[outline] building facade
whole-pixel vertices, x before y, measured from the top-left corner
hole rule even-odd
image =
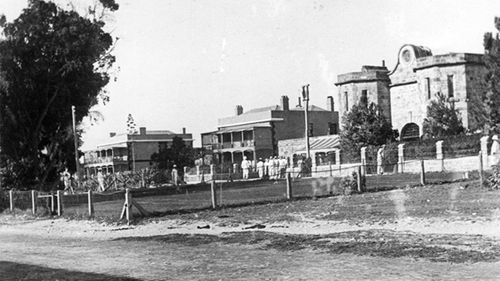
[[[309,145],[311,161],[312,166],[331,165],[340,165],[340,135],[327,135],[325,136],[311,137],[309,140]],[[296,139],[279,140],[278,144],[279,148],[279,155],[286,158],[292,167],[296,166],[300,159],[305,159],[307,150],[304,138],[300,138]]]
[[[448,102],[453,104],[460,114],[464,127],[472,131],[476,130],[478,126],[472,109],[473,103],[477,101],[484,88],[483,82],[486,72],[482,54],[456,53],[450,53],[442,55],[433,55],[430,49],[424,47],[407,44],[401,47],[398,53],[398,61],[393,71],[389,72],[383,67],[364,67],[360,73],[350,73],[339,75],[337,83],[341,115],[354,104],[358,103],[362,95],[366,95],[369,101],[380,105],[384,114],[388,115],[394,129],[399,130],[401,140],[406,140],[418,138],[423,134],[422,126],[427,114],[427,108],[432,100],[436,99],[438,93],[445,96]]]
[[[237,105],[235,116],[218,119],[218,130],[202,134],[202,147],[213,156],[215,163],[239,163],[245,155],[249,161],[278,155],[278,141],[284,139],[303,138],[305,134],[305,109],[300,103],[295,107],[290,107],[288,96],[281,96],[281,104],[251,110],[243,113],[243,106]],[[327,97],[327,110],[313,105],[309,105],[309,136],[331,135],[338,133],[338,112],[334,111],[334,101],[332,97]]]
[[[193,143],[192,134],[186,133],[185,128],[180,134],[165,130],[148,130],[144,127],[139,127],[139,134],[122,134],[110,133],[109,139],[105,143],[98,145],[96,149],[84,152],[84,168],[86,176],[96,174],[98,169],[102,169],[104,173],[108,173],[128,171],[138,171],[151,166],[151,156],[156,153],[171,146],[174,137],[178,137],[182,138],[186,146],[192,147]]]

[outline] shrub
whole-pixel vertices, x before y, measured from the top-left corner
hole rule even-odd
[[[500,189],[500,165],[494,165],[492,168],[492,170],[491,175],[487,176],[485,181],[487,186],[492,189]]]
[[[351,176],[347,176],[342,179],[341,184],[341,192],[342,190],[344,195],[350,195],[357,192],[357,172],[353,172]],[[362,177],[361,180],[362,189],[364,189],[365,184],[364,177]]]
[[[475,135],[470,135],[452,136],[448,137],[443,140],[443,147],[442,145],[443,153],[445,158],[466,156],[477,155],[481,149],[480,144],[480,138],[483,136],[480,134],[473,134]]]
[[[440,139],[429,139],[425,140],[421,140],[409,142],[405,142],[404,151],[404,156],[406,160],[413,159],[431,159],[436,158],[436,142]]]
[[[0,212],[1,212],[6,209],[9,208],[9,200],[7,192],[4,192],[0,191]]]

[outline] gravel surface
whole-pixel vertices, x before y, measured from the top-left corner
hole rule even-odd
[[[113,224],[96,221],[34,218],[28,215],[0,214],[0,280],[257,280],[268,279],[291,280],[358,280],[362,279],[379,280],[499,280],[500,273],[500,192],[480,188],[471,181],[451,184],[411,188],[346,196],[342,196],[222,209],[136,220],[133,225]]]

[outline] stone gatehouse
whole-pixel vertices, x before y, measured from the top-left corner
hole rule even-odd
[[[472,131],[479,128],[472,110],[473,102],[477,101],[484,88],[483,82],[486,72],[482,54],[458,53],[451,53],[440,55],[433,55],[430,49],[424,47],[407,44],[400,48],[397,63],[393,70],[389,71],[383,62],[381,66],[363,66],[360,72],[340,74],[335,84],[338,88],[338,107],[339,115],[342,116],[364,96],[371,102],[378,104],[384,114],[392,124],[393,128],[398,130],[402,140],[412,139],[422,135],[422,126],[424,119],[427,115],[427,107],[432,99],[436,99],[436,94],[440,93],[448,98],[448,102],[453,103],[460,114],[464,127]]]

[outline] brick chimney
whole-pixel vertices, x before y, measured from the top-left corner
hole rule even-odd
[[[243,107],[241,105],[237,105],[235,109],[235,111],[236,115],[240,115],[243,114]]]
[[[139,129],[140,135],[146,135],[146,127],[140,127]]]
[[[301,97],[298,97],[298,103],[296,107],[299,108],[301,108],[302,107],[301,102]]]
[[[332,96],[328,96],[327,99],[327,107],[326,105],[327,110],[333,112],[334,110],[334,98]]]
[[[289,100],[288,96],[284,95],[282,96],[281,97],[281,109],[284,111],[288,111],[289,109]]]
[[[182,129],[182,134],[186,134],[186,129],[184,126]]]
[[[116,132],[110,132],[109,135],[111,139],[112,137],[116,136]]]

